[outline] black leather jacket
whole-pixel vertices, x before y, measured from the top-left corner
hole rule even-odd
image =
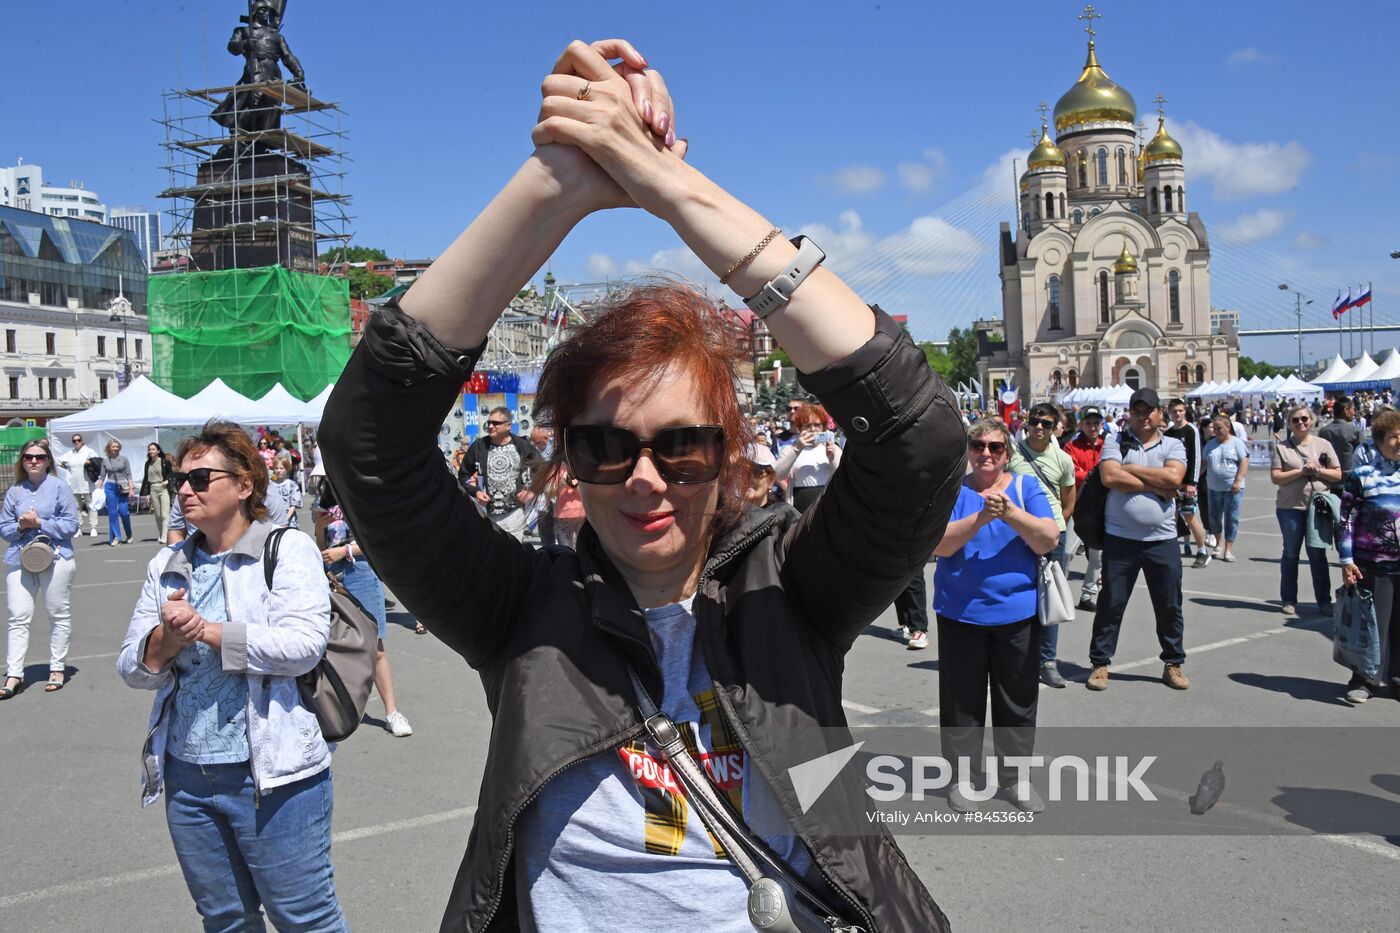
[[[491,524],[460,496],[435,442],[440,426],[481,349],[447,350],[411,318],[391,307],[374,316],[326,406],[321,430],[330,482],[377,571],[411,612],[480,674],[493,720],[475,822],[441,927],[445,931],[518,930],[513,851],[516,821],[545,783],[570,766],[641,733],[626,665],[630,661],[656,696],[662,685],[642,613],[588,525],[580,532],[578,551],[525,546]],[[877,332],[868,343],[840,363],[801,378],[804,386],[820,398],[848,436],[843,461],[817,505],[784,532],[772,516],[751,509],[737,527],[715,541],[693,604],[697,635],[722,711],[813,857],[817,885],[871,933],[947,930],[946,918],[887,833],[842,834],[801,811],[786,768],[834,750],[830,734],[847,735],[840,699],[845,655],[856,638],[922,568],[944,531],[964,473],[965,437],[954,400],[901,327],[876,308]],[[830,789],[856,808],[870,806],[854,768],[847,768]]]

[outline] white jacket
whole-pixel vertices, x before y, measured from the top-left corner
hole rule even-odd
[[[92,495],[94,483],[88,479],[84,470],[84,465],[89,459],[102,457],[97,451],[85,444],[81,449],[72,449],[58,456],[56,461],[75,496],[80,495]]]
[[[328,584],[319,550],[308,535],[291,529],[282,539],[270,593],[265,584],[261,558],[264,541],[275,526],[266,521],[254,523],[230,551],[222,572],[229,621],[222,624],[222,670],[245,673],[248,687],[247,726],[250,749],[249,762],[256,791],[261,795],[329,768],[331,755],[314,714],[302,706],[295,677],[312,669],[324,654],[330,627],[330,605]],[[117,661],[118,672],[130,687],[157,690],[142,754],[142,805],[150,805],[160,797],[171,700],[178,685],[173,663],[157,673],[144,664],[148,637],[160,623],[160,607],[175,589],[191,589],[191,556],[204,537],[198,530],[185,542],[162,549],[148,564],[147,577]]]

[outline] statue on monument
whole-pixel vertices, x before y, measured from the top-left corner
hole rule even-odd
[[[292,77],[291,84],[305,91],[304,71],[280,31],[286,0],[249,0],[249,13],[239,19],[245,24],[235,28],[228,44],[228,52],[246,59],[244,69],[235,89],[212,112],[212,119],[235,134],[280,128],[280,109],[256,85],[284,80],[278,63],[285,64]]]

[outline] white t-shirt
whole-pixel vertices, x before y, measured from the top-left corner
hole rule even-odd
[[[88,479],[83,468],[88,459],[102,457],[99,453],[86,444],[78,449],[71,449],[66,453],[59,455],[56,460],[62,475],[67,481],[74,495],[91,495],[94,483]]]
[[[811,448],[799,451],[789,476],[791,485],[797,487],[823,487],[828,483],[834,471],[834,464],[828,459],[825,444],[817,444]]]

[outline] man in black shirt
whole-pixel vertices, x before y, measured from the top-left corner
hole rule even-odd
[[[1362,432],[1355,424],[1356,413],[1354,401],[1342,395],[1333,402],[1331,421],[1317,431],[1317,435],[1330,443],[1337,454],[1344,482],[1353,468],[1355,449],[1365,439]]]
[[[1192,566],[1194,570],[1207,567],[1211,557],[1205,541],[1205,533],[1197,513],[1198,490],[1197,479],[1200,475],[1201,455],[1200,435],[1197,427],[1187,419],[1185,401],[1175,397],[1168,402],[1168,411],[1172,424],[1164,431],[1165,435],[1181,442],[1185,448],[1187,460],[1185,478],[1178,494],[1179,507],[1196,549],[1196,558]],[[1191,555],[1191,544],[1187,544],[1187,555]]]

